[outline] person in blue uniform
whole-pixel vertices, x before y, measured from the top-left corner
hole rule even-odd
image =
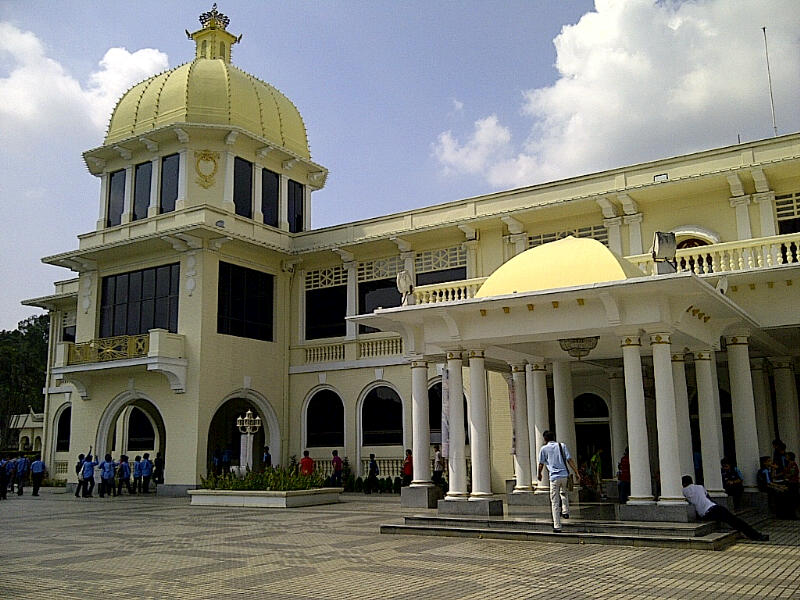
[[[117,463],[112,459],[112,455],[108,453],[104,456],[104,460],[99,465],[101,480],[99,491],[99,495],[102,499],[106,493],[109,497],[116,496],[115,479],[115,474]]]
[[[132,495],[135,493],[131,485],[130,476],[131,478],[131,470],[128,456],[123,454],[120,458],[119,467],[117,473],[118,480],[117,489],[117,495],[121,496],[123,484],[127,487],[128,493]]]
[[[16,471],[17,493],[19,496],[23,495],[23,488],[30,466],[30,462],[28,458],[24,456],[17,458],[16,465]]]
[[[135,493],[139,494],[142,493],[142,464],[140,455],[136,455],[134,460],[133,471],[134,487]]]
[[[33,487],[32,496],[39,496],[39,490],[46,471],[45,463],[44,463],[39,456],[30,466],[31,471],[32,487]]]
[[[82,469],[82,489],[84,498],[94,497],[92,493],[95,485],[94,476],[94,469],[99,463],[93,459],[91,454],[87,454],[83,462]]]
[[[8,474],[6,467],[9,461],[6,458],[0,457],[0,500],[7,500]]]
[[[149,486],[153,471],[154,466],[152,462],[149,458],[149,453],[144,453],[141,464],[142,474],[142,493],[145,494],[151,493],[149,491]]]

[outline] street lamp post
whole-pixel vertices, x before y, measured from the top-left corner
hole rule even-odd
[[[261,429],[261,420],[259,416],[254,417],[252,412],[249,408],[245,415],[237,418],[236,424],[241,434],[240,451],[240,465],[239,467],[240,475],[244,475],[247,469],[252,470],[253,462],[253,449],[254,435]]]

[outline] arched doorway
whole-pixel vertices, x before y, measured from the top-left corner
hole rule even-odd
[[[362,446],[389,446],[394,445],[403,446],[403,412],[402,401],[397,393],[391,388],[387,386],[377,386],[370,390],[364,398],[361,409]]]
[[[604,479],[611,478],[613,473],[612,468],[611,440],[609,422],[609,413],[607,404],[600,396],[590,393],[584,393],[576,397],[574,401],[574,411],[577,448],[575,452],[579,466],[587,462],[598,450],[602,450],[601,474]]]
[[[439,381],[430,385],[428,390],[429,412],[429,423],[431,439],[431,444],[442,444],[442,383]],[[464,417],[465,443],[469,445],[469,434],[468,417],[467,400],[462,389],[463,413]]]
[[[70,448],[71,426],[71,406],[68,406],[62,410],[57,421],[55,445],[55,452],[69,452]]]
[[[234,466],[242,464],[241,449],[241,433],[236,424],[237,418],[245,415],[248,410],[261,419],[262,425],[254,437],[252,463],[254,471],[263,468],[263,446],[269,446],[273,466],[279,465],[281,460],[280,451],[281,442],[278,427],[277,417],[267,400],[251,390],[241,390],[225,399],[215,412],[210,424],[206,452],[207,473],[213,472],[215,461],[218,466],[218,471],[228,464]]]
[[[126,416],[130,427],[130,415],[141,413],[137,418],[142,418],[149,423],[152,430],[151,444],[147,450],[161,454],[167,466],[165,470],[165,483],[169,483],[169,458],[167,453],[166,430],[164,420],[156,404],[144,394],[135,390],[128,390],[114,398],[104,412],[100,420],[93,454],[102,458],[105,453],[112,453],[116,459],[122,454],[130,455],[138,451],[128,446],[131,441],[130,436],[123,440],[120,448],[116,448],[117,426],[121,416]],[[151,454],[151,460],[155,458],[155,454]]]

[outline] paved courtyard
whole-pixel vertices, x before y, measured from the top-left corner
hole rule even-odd
[[[501,598],[606,599],[721,598],[731,599],[800,598],[800,526],[797,522],[771,521],[762,528],[772,537],[769,543],[740,542],[723,552],[430,537],[379,535],[378,524],[399,521],[402,515],[421,512],[400,510],[398,497],[348,495],[340,505],[283,511],[189,507],[188,499],[123,497],[115,499],[79,499],[52,489],[43,490],[41,498],[30,497],[28,488],[25,495],[0,502],[0,518],[5,536],[0,551],[0,599],[35,598],[198,599],[263,598],[282,600],[327,599],[476,599]]]

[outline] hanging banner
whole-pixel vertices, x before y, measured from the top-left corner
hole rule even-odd
[[[516,419],[515,415],[516,411],[516,401],[515,388],[511,374],[504,373],[503,375],[508,386],[508,391],[511,422],[511,454],[516,455]]]
[[[449,457],[449,399],[450,395],[449,390],[449,371],[445,366],[442,376],[442,391],[441,395],[442,403],[441,426],[441,450],[443,458]]]

